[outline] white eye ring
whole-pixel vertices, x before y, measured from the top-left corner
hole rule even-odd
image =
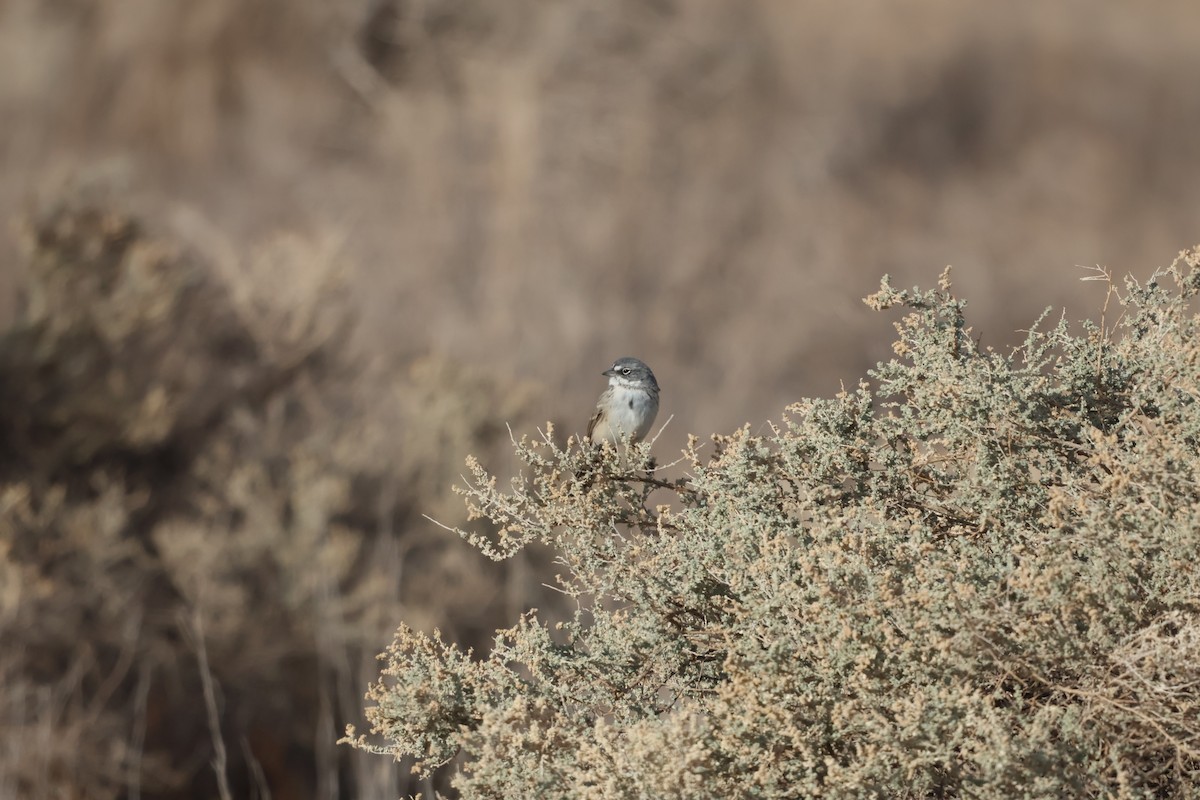
[[[630,374],[631,369],[627,368],[623,368],[622,371],[623,374],[626,375]]]

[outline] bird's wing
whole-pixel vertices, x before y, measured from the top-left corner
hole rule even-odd
[[[588,423],[587,432],[587,438],[590,442],[592,439],[593,433],[597,425],[600,421],[603,413],[602,408],[598,405],[595,412]]]

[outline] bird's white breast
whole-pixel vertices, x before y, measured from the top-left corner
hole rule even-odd
[[[658,398],[640,388],[632,388],[617,379],[612,384],[612,398],[607,421],[609,429],[604,435],[608,438],[616,439],[625,436],[630,436],[636,440],[643,440],[650,430],[658,411]]]

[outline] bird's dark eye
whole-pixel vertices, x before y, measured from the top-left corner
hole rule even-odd
[[[629,375],[631,371],[629,367],[622,369],[622,373],[625,375]]]

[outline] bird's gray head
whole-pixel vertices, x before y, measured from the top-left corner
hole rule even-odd
[[[659,387],[652,371],[645,363],[635,357],[623,357],[616,360],[610,369],[606,370],[602,374],[609,378],[609,385],[632,389],[639,389],[651,392],[656,395],[659,393]]]

